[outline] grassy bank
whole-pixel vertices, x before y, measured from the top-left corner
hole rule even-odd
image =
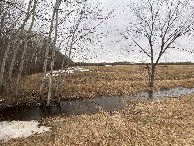
[[[127,101],[130,107],[129,110],[121,110],[112,113],[101,111],[95,114],[89,115],[58,116],[56,117],[43,119],[40,121],[44,126],[52,127],[50,132],[39,135],[32,136],[24,139],[15,139],[3,144],[4,145],[55,145],[59,146],[64,145],[151,145],[194,145],[194,107],[194,94],[186,95],[179,98],[168,98],[163,100],[148,102]],[[83,67],[90,69],[91,72],[80,72],[78,71],[72,74],[68,74],[65,83],[63,90],[63,99],[70,98],[92,98],[96,96],[107,95],[105,96],[111,95],[134,94],[140,91],[150,90],[148,84],[147,73],[143,66],[137,66],[119,66]],[[194,88],[194,66],[157,66],[156,77],[154,90],[161,90],[168,89],[180,86],[191,88]],[[35,75],[25,76],[22,81],[20,97],[19,98],[20,102],[27,103],[38,101],[38,96],[41,74],[33,74]],[[12,100],[12,97],[0,96],[7,102]],[[55,76],[55,81],[58,79]]]
[[[194,119],[193,121],[194,114],[194,110],[193,106],[194,102],[194,95],[187,95],[180,98],[170,98],[158,101],[144,103],[128,101],[128,104],[132,106],[131,110],[116,111],[118,112],[111,113],[100,111],[99,113],[92,115],[82,115],[66,117],[61,116],[53,118],[42,119],[43,124],[52,127],[52,131],[42,135],[31,136],[31,137],[25,139],[21,139],[13,140],[3,145],[58,145],[56,146],[65,145],[151,145],[194,145]]]
[[[106,96],[127,94],[128,95],[136,94],[138,92],[143,91],[150,90],[148,83],[148,76],[147,71],[144,67],[146,66],[130,65],[125,66],[95,66],[83,67],[91,70],[88,72],[83,72],[77,71],[72,74],[68,74],[65,81],[62,93],[62,99],[77,98],[91,98],[104,95]],[[173,65],[167,66],[159,65],[156,70],[155,85],[154,90],[161,90],[168,89],[180,86],[189,88],[194,87],[194,65]],[[26,104],[27,103],[38,102],[39,98],[39,92],[41,73],[23,77],[21,84],[20,94],[17,100],[20,103]],[[0,95],[0,99],[4,99],[4,104],[2,101],[0,106],[6,106],[6,104],[13,104],[14,102],[13,98],[14,94],[14,89],[15,84],[13,84],[11,92],[8,93],[8,98],[5,93]],[[55,89],[57,78],[58,77],[54,77],[53,94],[55,94]],[[53,95],[52,100],[55,100],[55,97]],[[45,100],[47,95],[45,90]],[[48,86],[48,77],[46,83]],[[48,88],[46,85],[46,91]]]

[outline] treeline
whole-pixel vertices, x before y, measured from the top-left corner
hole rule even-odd
[[[45,59],[44,54],[45,56],[46,38],[43,36],[38,35],[35,31],[33,34],[34,36],[32,40],[31,38],[28,42],[26,53],[24,57],[24,61],[22,75],[32,74],[36,73],[41,72],[43,71],[44,59]],[[13,57],[16,47],[15,45],[11,45],[10,44],[14,44],[15,39],[10,40],[2,37],[0,45],[1,46],[0,55],[0,66],[1,66],[6,49],[8,46],[9,45],[10,45],[9,52],[7,54],[7,58],[5,64],[6,64],[4,69],[7,74],[5,74],[5,78],[7,78],[9,73]],[[23,49],[23,43],[21,43],[19,47],[19,48],[15,54],[15,60],[13,66],[13,76],[14,78],[17,77],[19,66],[21,62],[22,53]],[[64,57],[65,59],[65,61],[64,65],[68,65],[67,64],[68,57],[61,53],[59,48],[57,48],[56,51],[56,56],[54,69],[61,69],[61,65],[63,61]],[[50,68],[51,56],[51,49],[48,54],[48,62],[47,66],[48,70]],[[72,64],[73,62],[70,58],[70,63]]]
[[[108,65],[112,66],[117,65],[151,65],[151,63],[142,63],[126,62],[120,62],[106,63],[107,62],[99,63],[91,63],[79,62],[76,62],[72,63],[72,65],[77,66],[104,66]],[[194,63],[190,62],[162,62],[157,65],[194,65]]]
[[[158,63],[158,65],[194,65],[194,63],[190,62],[160,62],[162,63]],[[135,63],[138,65],[152,65],[149,63]]]

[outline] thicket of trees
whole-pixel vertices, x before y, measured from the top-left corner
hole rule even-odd
[[[10,84],[13,86],[13,80],[14,78],[15,99],[19,98],[20,82],[23,75],[36,73],[37,72],[43,72],[41,80],[40,91],[40,100],[47,98],[47,104],[49,107],[51,97],[53,93],[52,89],[53,87],[53,69],[61,69],[66,70],[67,68],[72,62],[71,58],[75,52],[83,51],[84,47],[83,47],[87,42],[91,43],[95,37],[91,38],[95,31],[96,27],[110,16],[104,17],[100,14],[100,11],[97,6],[93,6],[85,0],[57,0],[53,1],[49,0],[44,1],[38,0],[30,0],[26,3],[28,1],[4,0],[0,2],[0,13],[1,17],[0,24],[0,90],[1,94],[6,91],[9,95]],[[60,95],[60,90],[62,90],[65,78],[65,73],[61,74],[57,79],[56,96]],[[50,70],[49,78],[48,89],[45,88],[46,73]],[[98,25],[94,25],[93,21],[97,21]],[[47,91],[47,95],[43,94]]]
[[[42,72],[42,68],[44,60],[45,49],[46,43],[46,38],[42,37],[44,36],[40,36],[37,34],[35,34],[34,38],[29,41],[28,44],[27,52],[25,56],[24,61],[23,75],[32,74],[40,72]],[[61,53],[59,48],[57,48],[56,51],[55,69],[60,69],[61,67],[61,63],[63,59],[64,57],[65,59],[65,63],[67,63],[67,55],[65,58],[65,55]],[[10,66],[14,52],[15,46],[10,46],[10,49],[7,55],[6,65],[5,68],[4,67],[6,73],[9,73]],[[19,49],[17,52],[15,60],[15,63],[13,67],[13,77],[17,77],[16,76],[18,72],[18,68],[21,60],[20,60],[22,52],[22,49]],[[0,59],[2,60],[5,53],[6,48],[2,47],[2,48],[0,51]],[[1,40],[4,42],[12,42],[14,40]],[[48,57],[50,62],[51,55],[51,51],[50,51]],[[9,74],[5,74],[5,79],[8,75]],[[71,59],[70,61],[71,65],[73,62]],[[50,64],[48,62],[48,69]],[[2,63],[1,61],[0,65]],[[5,43],[3,44],[6,45]],[[21,45],[20,47],[22,47]]]

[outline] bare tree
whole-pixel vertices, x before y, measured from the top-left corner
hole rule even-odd
[[[31,35],[32,28],[34,24],[35,16],[35,12],[37,1],[38,0],[34,0],[34,2],[32,12],[32,18],[30,26],[26,35],[24,38],[24,46],[23,53],[22,53],[20,65],[19,70],[18,76],[16,84],[15,98],[16,97],[18,96],[19,84],[21,79],[21,75],[23,70],[24,60],[26,53],[28,45],[28,39],[31,37],[32,33]]]
[[[55,57],[56,47],[57,36],[58,20],[58,11],[60,10],[58,10],[60,6],[61,2],[61,0],[56,0],[56,5],[55,10],[56,8],[55,12],[56,10],[55,15],[56,13],[55,22],[55,34],[54,39],[52,45],[52,56],[51,65],[51,69],[49,77],[49,86],[48,95],[47,102],[47,106],[50,106],[50,101],[52,93],[53,78],[52,80],[53,76],[53,70],[55,59],[56,55]]]
[[[62,64],[62,67],[61,72],[63,69],[63,78],[61,74],[60,75],[58,78],[58,81],[56,87],[56,91],[55,96],[58,97],[58,102],[60,102],[62,94],[62,92],[66,76],[67,70],[70,65],[70,62],[73,57],[72,57],[75,52],[72,51],[76,51],[80,55],[83,50],[88,48],[84,47],[87,43],[91,44],[97,34],[94,34],[94,33],[99,26],[106,20],[109,18],[114,10],[113,10],[106,16],[105,17],[103,16],[98,12],[102,11],[99,9],[93,9],[93,7],[88,6],[86,2],[81,3],[84,4],[77,9],[77,14],[72,23],[74,24],[72,25],[74,26],[70,27],[68,35],[66,39],[67,41],[66,51],[68,59],[65,68]],[[98,24],[94,26],[91,23],[89,26],[88,19],[96,21],[99,20],[100,20]]]
[[[46,46],[45,56],[44,60],[43,73],[41,80],[40,93],[40,100],[44,99],[43,98],[43,92],[45,84],[46,73],[47,69],[48,57],[49,50],[51,39],[51,37],[53,29],[55,15],[58,5],[56,0],[55,7],[54,5],[51,21],[50,26],[49,35],[47,39]]]
[[[11,12],[15,10],[16,12],[16,9],[15,9],[10,12],[6,12],[10,9],[14,9],[13,8],[17,7],[17,3],[8,2],[4,2],[4,3],[8,3],[8,7],[6,7],[5,6],[4,11],[7,11],[3,13],[5,15],[2,17],[1,18],[1,40],[3,39],[2,35],[9,38],[8,44],[4,52],[4,53],[1,65],[0,83],[1,87],[0,88],[4,87],[3,86],[4,74],[5,69],[6,61],[8,57],[8,53],[10,50],[10,44],[13,43],[14,43],[14,37],[18,34],[16,33],[20,32],[20,38],[23,33],[25,25],[30,16],[30,7],[31,1],[29,1],[29,3],[27,11],[26,16],[22,24],[16,31],[14,30],[15,28],[16,23],[19,21],[19,16],[18,18],[14,18],[14,20],[8,21],[6,21],[5,22],[4,17],[8,20],[17,15],[19,13],[13,12]],[[7,13],[9,15],[10,15],[7,19],[6,17]],[[14,50],[14,55],[15,53],[15,49],[16,51],[17,50],[17,46]],[[11,73],[9,71],[9,73],[11,77]],[[15,60],[11,62],[13,62],[12,65],[15,61]],[[19,48],[19,44],[18,42],[18,46]],[[4,33],[7,32],[6,34]],[[19,15],[20,17],[20,14]],[[12,32],[13,31],[15,32]],[[18,41],[19,43],[19,40]]]
[[[151,67],[147,66],[149,77],[149,83],[150,87],[154,87],[154,80],[156,67],[158,64],[161,58],[166,51],[170,49],[175,48],[176,44],[176,40],[179,38],[184,37],[191,32],[191,28],[193,27],[194,21],[194,15],[193,10],[191,6],[191,1],[187,0],[185,1],[175,0],[177,1],[165,0],[159,0],[161,1],[153,0],[143,0],[140,5],[134,4],[130,6],[134,13],[134,17],[133,22],[130,23],[128,28],[124,31],[126,32],[121,34],[127,39],[131,37],[131,39],[135,45],[141,50],[139,51],[143,53],[150,59]]]

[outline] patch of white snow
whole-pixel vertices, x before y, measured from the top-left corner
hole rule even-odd
[[[69,68],[65,71],[66,70],[53,71],[53,75],[51,76],[58,76],[62,73],[67,72],[65,73],[70,73],[70,74],[75,72],[76,71],[86,72],[84,71],[92,72],[90,71],[92,70],[78,67],[71,67]],[[46,77],[50,75],[50,73],[48,73],[47,72]]]
[[[4,121],[2,122],[0,122],[0,142],[6,142],[11,139],[18,138],[25,138],[35,134],[40,134],[49,131],[51,127],[39,126],[37,125],[40,124],[36,121]]]

